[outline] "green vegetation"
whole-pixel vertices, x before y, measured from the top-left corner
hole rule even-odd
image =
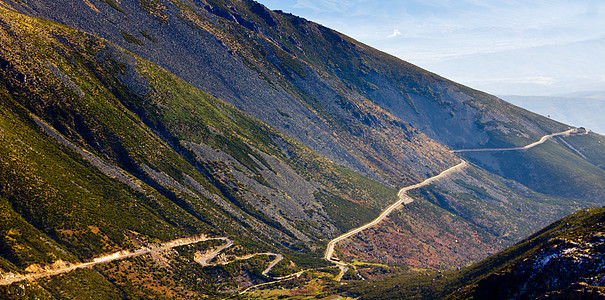
[[[208,43],[209,56],[232,71],[226,82],[243,82],[259,96],[265,93],[292,96],[293,111],[271,106],[266,121],[281,120],[273,125],[311,123],[300,136],[290,137],[192,85],[156,65],[106,41],[48,21],[30,18],[0,7],[0,154],[0,272],[22,273],[47,267],[59,261],[79,262],[112,252],[199,234],[231,237],[237,244],[228,255],[274,252],[287,256],[270,274],[284,275],[304,269],[317,268],[296,279],[275,285],[287,291],[259,290],[257,297],[325,297],[336,291],[338,270],[322,258],[328,239],[370,221],[397,199],[397,188],[438,173],[458,160],[447,149],[397,117],[398,110],[383,99],[383,93],[400,94],[418,116],[425,113],[428,106],[452,119],[472,111],[471,121],[489,141],[485,146],[524,145],[565,126],[519,110],[492,97],[455,84],[358,43],[332,30],[285,14],[268,11],[254,2],[209,0],[204,8],[193,2],[175,1],[169,11],[160,0],[140,0],[137,7],[159,20],[162,31],[144,22],[130,30],[141,38],[122,30],[115,42],[131,49],[161,51],[176,27],[169,22],[185,22],[183,35],[200,34]],[[356,264],[344,278],[355,282],[360,275],[374,279],[400,280],[394,274],[403,273],[413,285],[432,288],[417,290],[404,284],[405,296],[439,297],[467,273],[432,273],[419,277],[404,262],[422,269],[442,269],[466,264],[530,234],[544,222],[589,204],[601,203],[605,178],[598,142],[587,141],[590,136],[569,139],[578,151],[550,142],[530,151],[471,157],[471,161],[530,188],[474,168],[454,180],[412,191],[416,201],[393,213],[387,226],[373,228],[338,246],[340,259],[365,255],[371,263]],[[196,253],[211,249],[219,243],[210,242],[106,264],[58,276],[0,287],[0,294],[18,299],[26,294],[41,298],[174,298],[219,297],[234,294],[251,284],[272,280],[261,273],[273,257],[262,256],[207,268],[193,262]],[[304,141],[352,166],[358,173],[332,162],[298,141]],[[254,81],[235,64],[239,58],[265,81]],[[103,0],[124,20],[126,13],[114,0]],[[241,97],[234,86],[232,98],[257,104],[255,97]],[[459,103],[443,95],[450,93],[466,93]],[[197,152],[193,146],[206,147]]]
[[[144,37],[153,42],[156,43],[158,42],[157,39],[155,39],[151,34],[150,35],[147,31],[143,30],[139,32],[144,36]]]
[[[90,269],[79,269],[66,274],[61,274],[49,279],[41,280],[40,285],[44,287],[45,290],[54,295],[61,295],[67,298],[106,299],[120,299],[124,294],[102,275]]]
[[[59,259],[67,261],[78,261],[75,257],[71,255],[55,242],[47,237],[34,227],[28,223],[18,214],[13,210],[8,201],[4,198],[0,198],[0,250],[2,253],[2,260],[0,260],[0,270],[16,272],[24,269],[30,265],[36,263],[51,264]]]
[[[101,1],[106,3],[111,6],[111,7],[117,11],[122,12],[120,13],[126,14],[126,12],[113,0],[101,0]]]
[[[373,220],[381,211],[375,210],[371,210],[356,203],[352,203],[338,196],[320,193],[315,193],[315,197],[323,203],[326,210],[334,220],[335,224],[338,228],[342,228],[342,231],[345,232],[349,230],[360,226]],[[352,216],[357,216],[354,218],[350,217]]]
[[[23,282],[23,283],[6,286],[0,286],[0,294],[2,294],[5,299],[10,300],[18,300],[26,299],[30,300],[39,299],[47,300],[56,299],[51,293],[46,290],[37,282]]]
[[[354,224],[361,224],[359,220],[352,220],[356,223],[346,225],[340,222],[342,213],[340,209],[351,206],[359,208],[361,222],[374,217],[377,212],[376,208],[382,208],[396,198],[396,191],[384,185],[329,162],[271,128],[245,115],[231,106],[223,103],[198,90],[149,64],[145,67],[157,71],[147,75],[152,84],[157,83],[160,87],[156,94],[151,95],[151,101],[163,101],[160,99],[171,99],[171,103],[164,103],[160,106],[151,106],[149,102],[140,101],[124,104],[143,116],[151,118],[142,120],[154,129],[159,124],[173,124],[171,131],[175,138],[195,142],[202,142],[227,153],[259,176],[260,166],[255,161],[260,161],[264,167],[270,167],[264,158],[251,148],[249,144],[262,151],[276,156],[289,164],[299,173],[324,185],[329,192],[335,195],[331,198],[317,197],[324,202],[331,217],[335,219],[336,225],[344,231]],[[289,156],[284,155],[276,140],[285,140],[291,145]],[[365,198],[363,205],[358,205],[351,201],[358,201]],[[220,134],[213,133],[210,128],[218,130]],[[262,176],[258,179],[262,184]],[[193,128],[190,124],[197,124]]]
[[[146,44],[140,40],[136,37],[128,33],[123,30],[121,30],[121,33],[123,37],[127,42],[143,46]],[[147,36],[143,34],[146,38]],[[149,39],[152,40],[152,38]]]
[[[272,46],[273,51],[281,62],[280,66],[283,72],[284,73],[290,76],[292,71],[296,73],[296,74],[304,79],[306,76],[304,69],[300,61],[285,51],[273,45]]]
[[[549,220],[560,218],[583,207],[578,202],[572,203],[567,199],[555,196],[541,194],[520,186],[506,179],[486,172],[474,167],[468,167],[464,175],[451,180],[452,185],[445,180],[411,192],[414,196],[428,201],[452,213],[461,217],[502,241],[509,243],[523,238],[548,224]],[[584,205],[592,203],[587,201]]]
[[[491,196],[485,187],[482,187],[471,185],[460,179],[458,179],[454,180],[454,182],[461,186],[462,186],[474,192],[478,195],[487,198],[492,198]]]
[[[338,269],[332,268],[324,268],[310,271],[302,274],[300,277],[254,289],[234,299],[325,299],[340,299],[333,295],[339,284],[332,279],[338,274]],[[341,299],[352,299],[347,297]]]
[[[592,204],[601,203],[605,194],[605,171],[588,161],[583,159],[569,150],[558,144],[549,141],[541,145],[526,151],[511,151],[492,154],[499,159],[497,160],[511,162],[515,161],[523,164],[524,168],[519,168],[517,164],[500,164],[501,171],[506,177],[519,182],[536,191],[550,195],[575,199],[582,202],[590,202],[589,198],[594,199]],[[541,178],[554,178],[551,180],[545,180]]]
[[[21,273],[32,264],[50,265],[58,260],[77,262],[122,249],[133,249],[150,242],[157,242],[202,233],[225,236],[230,235],[242,240],[250,252],[257,250],[286,253],[299,266],[327,266],[327,262],[320,260],[325,237],[312,226],[299,226],[313,238],[312,251],[293,240],[288,230],[249,202],[240,191],[243,187],[233,177],[227,180],[219,175],[224,166],[202,162],[179,141],[202,142],[226,153],[254,173],[253,177],[259,184],[272,188],[262,176],[261,170],[274,171],[259,150],[280,159],[309,180],[317,182],[326,195],[330,194],[328,217],[344,219],[336,205],[347,207],[354,205],[367,214],[359,220],[370,219],[384,205],[396,197],[393,189],[336,165],[257,120],[193,87],[153,64],[133,56],[107,43],[68,28],[29,18],[6,11],[0,16],[7,25],[0,35],[13,48],[0,50],[0,56],[11,60],[0,72],[2,88],[0,92],[0,161],[3,170],[0,174],[0,204],[3,208],[0,217],[0,247],[5,254],[0,261],[1,270]],[[95,287],[102,290],[116,281],[99,265],[102,276],[87,270],[44,281],[45,289],[54,294],[63,288],[73,295],[88,295]],[[235,211],[256,222],[264,223],[271,231],[242,222],[200,193],[183,191],[179,186],[191,189],[184,180],[187,175],[208,191],[227,201]],[[213,268],[227,282],[241,272],[255,274],[249,280],[256,280],[269,258],[259,257],[243,263],[247,271],[239,270],[240,263]],[[213,294],[242,287],[238,285],[225,287],[208,283],[194,291]],[[57,67],[82,93],[78,94],[65,86],[65,81],[51,72],[44,62],[48,62]],[[107,176],[103,168],[122,170],[131,184]],[[206,268],[195,266],[176,275],[185,278],[206,272]],[[281,243],[289,247],[268,245],[260,238],[263,234],[284,239]],[[19,76],[24,73],[34,74],[38,84],[24,86]],[[56,130],[55,137],[49,136],[35,121],[36,117]],[[333,222],[343,232],[357,223]],[[91,290],[77,289],[80,280],[89,280]],[[188,256],[176,256],[173,263],[187,265]],[[143,165],[166,177],[159,179],[144,169]],[[155,295],[146,286],[136,296]],[[284,273],[293,268],[284,264],[274,271]],[[154,276],[164,276],[168,271],[157,269]],[[116,286],[107,287],[107,296],[116,291]],[[77,152],[96,157],[96,163]],[[37,46],[36,51],[27,50],[30,43]],[[27,43],[20,36],[28,36]],[[132,274],[124,270],[124,277]]]
[[[393,299],[397,298],[416,299],[433,299],[444,298],[449,295],[453,299],[467,299],[472,296],[477,283],[483,279],[493,274],[504,274],[512,270],[523,261],[534,259],[539,252],[550,247],[549,242],[555,239],[562,239],[577,242],[587,241],[594,233],[602,232],[605,218],[605,208],[591,208],[573,214],[558,221],[518,243],[497,254],[459,271],[436,272],[412,271],[380,281],[356,283],[348,287],[342,287],[341,291],[359,295],[361,299]],[[453,291],[456,295],[450,295]]]

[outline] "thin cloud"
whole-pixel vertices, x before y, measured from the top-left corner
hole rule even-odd
[[[307,9],[312,11],[315,13],[322,13],[326,11],[325,9],[322,9],[316,5],[316,4],[311,1],[305,0],[298,0],[292,7],[295,9],[300,9],[304,10]]]
[[[401,33],[398,29],[395,29],[392,34],[387,36],[387,38],[393,38],[398,36],[402,34]]]

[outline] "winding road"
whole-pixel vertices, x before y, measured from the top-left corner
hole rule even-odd
[[[217,238],[210,238],[203,236],[187,238],[178,239],[165,243],[158,247],[143,247],[133,251],[123,251],[115,252],[111,254],[95,258],[92,261],[78,264],[69,264],[62,268],[46,270],[43,272],[35,273],[24,275],[12,274],[4,275],[2,279],[0,279],[0,285],[8,285],[17,282],[30,279],[31,280],[52,276],[73,271],[77,269],[94,267],[95,265],[128,258],[140,256],[154,252],[159,253],[173,248],[197,243],[205,241],[216,240],[224,240],[232,243],[229,239],[221,237]]]
[[[284,257],[280,254],[272,253],[258,253],[236,258],[232,261],[212,264],[208,262],[216,257],[223,251],[235,244],[232,240],[226,237],[209,238],[204,236],[197,237],[177,239],[158,246],[142,247],[134,251],[121,251],[95,258],[89,262],[74,264],[67,263],[65,267],[53,269],[47,269],[42,272],[24,275],[18,274],[0,274],[0,285],[6,285],[25,280],[35,280],[40,278],[52,276],[82,268],[89,268],[99,264],[148,254],[153,252],[157,253],[169,250],[173,248],[213,240],[223,240],[225,244],[206,254],[196,254],[195,261],[204,266],[224,265],[235,261],[248,259],[260,255],[274,256],[276,257],[261,274],[271,278],[268,274]],[[422,187],[462,169],[469,164],[463,160],[459,164],[448,169],[435,176],[429,178],[420,183],[402,188],[398,193],[399,200],[389,206],[374,220],[364,225],[339,236],[329,242],[324,255],[324,259],[334,264],[341,270],[335,280],[340,281],[348,268],[347,264],[334,257],[334,249],[337,243],[379,223],[400,205],[413,202],[413,198],[407,197],[406,192]],[[471,149],[451,150],[452,153],[489,151],[511,151],[526,150],[541,144],[547,140],[556,136],[585,135],[591,131],[586,130],[582,133],[579,129],[571,129],[566,131],[543,136],[540,140],[522,147],[489,149]],[[265,285],[272,284],[298,277],[309,270],[304,270],[293,274],[281,277],[271,277],[276,280],[252,286],[239,293],[242,294],[252,289]]]
[[[445,177],[451,173],[461,169],[469,164],[464,159],[461,163],[446,170],[435,176],[429,178],[420,183],[419,183],[403,188],[398,192],[399,200],[388,207],[374,220],[364,225],[339,236],[329,242],[323,258],[335,264],[340,268],[341,272],[336,278],[337,281],[340,281],[342,277],[347,270],[348,269],[347,264],[333,258],[334,248],[337,243],[379,223],[385,218],[394,210],[402,204],[408,204],[414,201],[412,198],[406,196],[407,191],[422,187],[427,185],[434,181],[438,180]]]
[[[228,244],[222,246],[211,253],[203,255],[203,257],[199,258],[195,257],[195,261],[204,266],[226,265],[235,261],[246,260],[258,256],[276,256],[269,265],[262,273],[262,275],[273,278],[274,277],[267,274],[284,258],[283,255],[274,253],[256,253],[244,256],[238,257],[230,261],[211,264],[207,262],[211,260],[217,256],[225,249],[233,245],[232,241],[228,239]],[[275,279],[282,279],[280,278],[274,278]]]
[[[264,276],[271,277],[267,274],[284,258],[282,254],[270,253],[257,253],[237,258],[231,261],[213,264],[209,262],[220,254],[224,250],[235,244],[231,239],[224,237],[208,238],[200,235],[200,237],[184,238],[175,240],[165,243],[158,247],[143,247],[133,251],[121,251],[95,258],[92,261],[78,264],[69,264],[65,267],[54,269],[48,269],[43,272],[29,274],[25,275],[13,274],[5,274],[0,280],[0,285],[9,285],[13,283],[25,280],[34,280],[42,278],[70,272],[77,269],[85,268],[89,268],[99,264],[140,256],[154,252],[158,253],[166,251],[176,247],[184,246],[210,240],[221,240],[226,243],[209,253],[197,256],[194,260],[203,266],[214,266],[219,264],[224,265],[231,263],[235,261],[248,259],[260,255],[274,256],[276,257],[262,273]],[[297,275],[297,273],[288,276],[273,278],[277,280],[285,280]]]
[[[429,178],[420,183],[403,188],[398,192],[399,200],[387,208],[375,219],[371,222],[350,231],[337,237],[329,242],[324,255],[324,259],[329,261],[336,265],[341,271],[335,280],[340,281],[345,272],[348,270],[348,265],[340,260],[333,257],[334,253],[334,249],[337,243],[379,223],[401,204],[408,204],[414,201],[412,198],[406,196],[407,191],[422,187],[427,185],[434,181],[441,179],[453,172],[460,170],[469,164],[463,160],[459,164],[448,169],[435,176]],[[487,149],[471,149],[451,150],[452,153],[469,152],[494,151],[513,151],[526,150],[535,147],[556,136],[587,135],[590,131],[585,129],[583,133],[580,129],[574,128],[566,131],[551,134],[543,136],[540,140],[522,147]]]
[[[580,129],[574,128],[575,129],[570,129],[566,131],[551,134],[543,136],[539,141],[530,144],[522,147],[502,148],[490,148],[480,149],[482,148],[474,149],[465,149],[451,150],[450,152],[454,153],[471,152],[477,152],[500,151],[513,151],[526,150],[534,147],[541,144],[550,139],[556,136],[561,136],[582,135],[587,135],[590,131],[585,129],[583,133],[580,132]]]
[[[210,261],[216,257],[224,250],[232,246],[234,243],[233,241],[227,238],[218,238],[226,242],[226,244],[222,246],[207,254],[206,254],[200,256],[196,253],[194,260],[198,263],[203,266],[210,266],[215,265],[208,262]]]

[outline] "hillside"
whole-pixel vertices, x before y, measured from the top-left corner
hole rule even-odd
[[[306,274],[298,282],[334,286],[335,266],[321,258],[330,239],[371,221],[398,198],[398,190],[436,175],[460,162],[459,155],[471,164],[458,173],[411,192],[415,201],[397,210],[383,222],[336,246],[336,255],[348,262],[355,260],[387,265],[439,270],[467,265],[522,239],[556,219],[583,208],[605,203],[604,137],[593,133],[554,138],[535,148],[513,152],[452,154],[451,148],[485,148],[522,146],[539,140],[543,135],[568,130],[567,126],[517,108],[497,98],[457,84],[378,51],[331,30],[286,13],[269,11],[253,1],[182,1],[42,0],[38,1],[0,1],[0,201],[0,279],[39,274],[139,250],[142,254],[27,282],[7,280],[0,292],[18,298],[24,294],[50,298],[90,296],[144,298],[166,295],[170,298],[215,297],[238,293],[255,284],[294,274]],[[146,251],[184,238],[196,239],[200,242],[159,252]],[[220,264],[199,259],[229,239],[234,246],[220,250]],[[271,272],[265,272],[274,257],[285,257]]]
[[[271,248],[288,253],[300,263],[315,255],[320,256],[324,240],[333,233],[352,227],[370,218],[384,203],[395,197],[394,189],[336,165],[276,131],[227,104],[196,89],[162,69],[104,41],[66,27],[2,10],[2,44],[12,46],[2,49],[2,87],[1,148],[2,252],[1,263],[2,273],[29,273],[67,263],[86,261],[103,254],[200,234],[235,237],[247,253]],[[353,209],[359,217],[351,221],[342,216]],[[312,264],[323,264],[318,258]]]
[[[353,91],[337,78],[296,57],[295,46],[286,36],[294,37],[296,21],[288,21],[289,17],[267,12],[262,6],[248,1],[240,1],[233,3],[218,1],[192,3],[157,1],[125,1],[121,4],[108,5],[108,1],[91,2],[92,7],[83,1],[37,1],[25,3],[9,3],[20,11],[31,15],[55,20],[109,40],[126,49],[157,64],[204,91],[227,102],[274,127],[336,163],[375,179],[412,182],[421,178],[417,175],[436,171],[452,162],[453,158],[443,147],[416,133],[413,127],[396,119],[386,111]],[[315,33],[299,37],[306,40],[296,43],[317,44],[326,42],[315,38],[340,39],[339,35],[325,28],[309,23]],[[322,53],[313,54],[314,61],[321,61],[336,49],[322,49]],[[71,7],[70,14],[63,14],[61,7]],[[284,26],[269,26],[281,19]],[[427,147],[417,148],[417,143],[424,143]],[[420,161],[413,164],[412,156]]]
[[[605,208],[590,208],[563,218],[516,244],[461,271],[436,274],[424,274],[420,277],[395,277],[380,283],[374,282],[372,288],[368,288],[366,283],[353,288],[354,293],[362,294],[364,299],[426,298],[469,299],[536,299],[540,298],[561,299],[602,299],[605,295],[605,266],[603,259],[605,240],[604,234]]]
[[[40,1],[5,1],[21,13],[56,21],[104,38],[164,68],[193,85],[259,119],[339,165],[374,179],[398,186],[419,181],[428,173],[433,173],[455,164],[455,160],[440,144],[454,148],[521,146],[531,143],[546,134],[566,130],[568,126],[511,105],[493,96],[459,85],[353,40],[330,29],[286,13],[270,11],[256,2],[241,0],[206,0],[186,3],[178,0],[112,1],[89,1],[71,0]],[[476,163],[499,175],[515,180],[535,190],[556,196],[571,196],[556,185],[543,186],[529,177],[525,177],[506,169],[512,160],[542,173],[557,168],[558,161],[539,155],[533,157],[489,155],[485,157],[469,157]],[[594,180],[586,178],[579,179],[573,170],[562,170],[558,175],[574,183],[580,191],[594,192],[590,195],[580,194],[577,199],[605,194],[602,185],[595,191]],[[70,13],[65,15],[63,7],[70,7]],[[556,150],[569,152],[564,145]],[[568,155],[577,156],[573,153],[564,153],[562,159]]]
[[[253,1],[201,1],[186,4],[180,1],[124,1],[119,5],[111,1],[89,1],[62,0],[54,1],[6,2],[19,11],[35,16],[54,20],[107,39],[159,65],[214,96],[228,102],[290,136],[337,163],[369,176],[417,180],[407,166],[416,158],[421,161],[413,166],[423,172],[442,168],[447,156],[424,141],[425,146],[408,154],[414,147],[404,139],[396,139],[390,125],[414,127],[436,140],[452,147],[461,148],[485,144],[522,143],[532,141],[546,133],[561,131],[565,126],[527,112],[488,95],[467,89],[378,51],[322,26],[291,15],[270,11]],[[61,7],[71,7],[70,14],[63,14]],[[389,115],[399,118],[404,124],[393,122]],[[515,133],[504,138],[500,135],[509,131]],[[408,152],[396,151],[403,146]],[[423,165],[434,166],[427,170]]]

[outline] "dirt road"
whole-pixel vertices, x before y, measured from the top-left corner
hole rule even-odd
[[[53,269],[47,269],[43,272],[29,274],[25,275],[15,274],[0,274],[0,285],[7,285],[28,279],[33,280],[68,272],[82,268],[89,268],[98,264],[139,256],[155,252],[161,252],[169,250],[176,247],[212,240],[224,240],[226,244],[209,253],[196,257],[195,261],[204,266],[213,266],[208,262],[233,245],[233,241],[225,237],[209,238],[202,236],[199,237],[178,239],[165,243],[158,247],[143,247],[134,251],[122,251],[96,258],[90,262],[75,264],[66,263],[65,267]],[[403,188],[398,192],[399,200],[388,207],[375,219],[371,222],[350,231],[330,241],[323,258],[333,263],[341,270],[335,280],[340,281],[345,272],[348,270],[347,264],[337,259],[333,259],[334,249],[337,243],[362,231],[379,223],[401,204],[408,204],[414,201],[405,195],[407,191],[422,187],[427,185],[465,167],[469,163],[462,161],[461,163],[446,170],[437,175],[427,179],[422,182]],[[547,140],[556,136],[585,135],[591,131],[586,130],[582,133],[580,129],[571,129],[566,131],[543,136],[539,141],[530,144],[522,147],[489,149],[470,149],[452,150],[453,153],[468,152],[491,151],[507,151],[526,150],[541,144]],[[238,258],[235,261],[250,258],[259,255],[277,256],[261,274],[267,276],[271,269],[280,262],[283,258],[282,254],[268,253],[258,253]],[[306,271],[301,271],[294,274],[274,279],[281,281],[302,275]],[[250,289],[265,284],[261,284],[245,290],[241,293],[244,293]],[[228,264],[234,261],[221,263],[222,264]]]
[[[226,243],[209,253],[197,256],[194,261],[204,266],[214,266],[220,264],[225,265],[235,261],[248,259],[260,255],[275,256],[275,258],[262,273],[264,276],[272,277],[267,274],[284,258],[282,254],[270,253],[257,253],[237,258],[231,261],[219,263],[208,263],[226,249],[235,244],[231,239],[224,237],[211,238],[203,237],[196,237],[194,238],[186,238],[174,240],[163,244],[158,247],[143,247],[134,251],[122,251],[95,258],[90,262],[75,264],[69,264],[65,267],[51,270],[47,270],[43,272],[24,275],[6,274],[0,281],[0,285],[9,285],[15,282],[26,280],[35,280],[40,278],[52,276],[82,268],[89,268],[99,264],[144,255],[153,252],[157,253],[166,251],[173,248],[212,240],[221,240]],[[279,281],[290,279],[301,275],[304,271],[286,276],[274,278]]]
[[[334,248],[337,243],[362,231],[379,223],[401,204],[409,204],[414,200],[406,196],[407,191],[425,186],[436,180],[446,177],[449,174],[463,168],[467,165],[467,161],[462,161],[461,163],[446,170],[437,175],[427,179],[420,183],[405,187],[398,192],[399,200],[388,207],[375,219],[371,222],[350,231],[330,241],[325,252],[324,257],[327,260],[337,265],[342,270],[336,280],[340,280],[348,268],[347,264],[333,258],[332,257],[334,253]]]
[[[471,152],[479,152],[500,151],[515,151],[526,150],[534,147],[541,144],[550,139],[556,136],[561,136],[582,135],[586,135],[591,131],[586,130],[582,133],[580,129],[574,129],[576,128],[565,131],[551,134],[543,136],[539,141],[530,144],[522,147],[504,148],[475,149],[465,149],[451,150],[450,152],[454,153]]]
[[[121,251],[95,258],[92,261],[84,263],[74,264],[67,263],[68,265],[62,268],[54,269],[48,269],[44,272],[28,274],[26,275],[12,274],[4,275],[2,279],[0,279],[0,285],[6,285],[25,280],[33,280],[45,277],[53,276],[58,274],[70,272],[77,269],[94,267],[95,265],[128,258],[144,255],[153,252],[161,252],[169,250],[176,247],[188,245],[211,240],[225,240],[232,243],[229,239],[220,237],[218,238],[208,238],[204,236],[198,236],[200,237],[186,238],[182,238],[165,243],[158,247],[143,247],[134,251]]]
[[[463,168],[469,164],[465,161],[462,161],[461,163],[444,171],[440,174],[427,179],[420,183],[403,188],[398,192],[399,200],[387,208],[375,219],[371,222],[348,232],[330,241],[325,251],[324,258],[338,266],[342,270],[336,280],[340,280],[348,268],[346,263],[345,263],[333,258],[334,248],[337,243],[362,231],[379,223],[401,204],[408,204],[414,201],[413,199],[406,196],[407,191],[422,187],[442,178],[453,172]],[[470,149],[452,150],[451,153],[490,151],[511,151],[526,150],[541,144],[550,139],[556,136],[585,135],[591,131],[589,131],[575,128],[564,131],[543,136],[540,140],[522,147],[487,149]]]

